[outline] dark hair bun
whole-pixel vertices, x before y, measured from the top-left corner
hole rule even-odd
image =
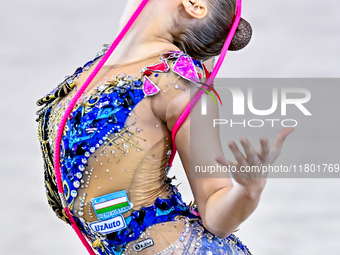
[[[235,34],[229,47],[230,52],[231,51],[235,51],[243,49],[250,41],[252,36],[252,28],[250,24],[245,20],[242,17],[236,30]]]

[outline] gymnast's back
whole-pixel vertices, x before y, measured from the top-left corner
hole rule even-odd
[[[233,234],[223,239],[213,235],[204,228],[197,211],[194,206],[189,206],[184,203],[176,187],[171,184],[172,179],[168,174],[172,160],[174,143],[171,132],[178,118],[190,100],[190,89],[195,89],[196,82],[204,81],[209,72],[202,62],[180,51],[164,50],[138,60],[114,65],[105,65],[76,103],[66,123],[61,140],[60,153],[61,176],[66,202],[78,227],[99,254],[250,254],[249,250]],[[71,221],[65,213],[58,191],[53,161],[56,135],[60,121],[70,101],[106,52],[107,45],[95,58],[76,70],[73,75],[68,76],[50,93],[37,102],[42,108],[38,113],[39,126],[38,130],[44,162],[45,185],[48,202],[58,217],[68,223]]]

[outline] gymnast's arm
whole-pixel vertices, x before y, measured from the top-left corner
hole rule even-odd
[[[213,119],[218,119],[218,109],[210,98],[207,98],[207,114],[204,118],[204,123],[202,123],[200,101],[196,105],[178,131],[175,140],[178,151],[196,201],[204,226],[212,233],[222,238],[229,236],[243,221],[247,219],[256,208],[259,202],[261,194],[266,182],[266,178],[257,174],[242,173],[233,175],[235,182],[234,186],[227,172],[223,178],[190,178],[190,166],[194,172],[194,166],[216,166],[217,162],[223,165],[235,165],[238,169],[242,165],[250,164],[245,159],[258,155],[261,162],[255,162],[252,164],[267,164],[271,163],[276,159],[280,152],[282,144],[285,138],[293,129],[285,129],[279,133],[271,149],[266,138],[261,138],[261,148],[259,154],[255,152],[248,140],[244,137],[240,139],[241,143],[245,150],[246,156],[241,153],[234,142],[229,142],[228,144],[238,163],[233,163],[224,159],[219,134],[219,127],[213,128]],[[177,109],[183,109],[187,103],[188,96],[183,93],[172,100],[167,109],[167,125],[171,131],[181,112]],[[196,140],[192,142],[190,148],[190,138]]]

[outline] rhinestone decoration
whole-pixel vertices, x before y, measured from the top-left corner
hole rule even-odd
[[[199,78],[193,61],[191,57],[187,55],[181,55],[177,60],[173,68],[173,71],[182,77],[190,81],[198,82],[199,80]]]
[[[88,187],[92,183],[98,182],[104,177],[114,183],[116,178],[114,168],[104,165],[111,161],[110,155],[117,164],[127,156],[129,151],[139,152],[143,150],[140,144],[132,142],[129,138],[134,137],[143,134],[143,126],[125,126],[128,118],[136,105],[146,97],[158,94],[160,90],[156,83],[164,74],[167,78],[170,70],[170,64],[175,64],[172,71],[184,79],[196,82],[205,75],[201,75],[196,71],[203,68],[201,61],[195,60],[180,51],[169,51],[164,53],[158,64],[146,66],[135,76],[124,74],[112,77],[105,77],[105,81],[99,82],[97,87],[83,96],[71,114],[66,124],[61,143],[61,170],[64,190],[67,201],[74,214],[74,218],[82,231],[93,243],[93,247],[101,254],[131,254],[129,242],[137,240],[141,236],[146,239],[150,234],[153,225],[162,223],[183,221],[184,227],[178,225],[176,229],[179,233],[178,240],[158,254],[173,254],[175,250],[191,251],[195,254],[226,254],[230,251],[234,254],[250,255],[249,250],[234,235],[221,239],[213,235],[203,228],[198,211],[195,207],[184,203],[177,188],[171,184],[172,179],[165,176],[171,168],[166,165],[161,165],[161,160],[154,156],[150,159],[160,165],[161,175],[166,177],[160,183],[165,184],[170,195],[166,198],[158,197],[152,205],[133,211],[131,215],[125,218],[127,227],[110,235],[100,235],[91,230],[87,221],[88,217],[94,221],[96,216],[92,209],[89,195],[80,190]],[[107,51],[108,45],[96,58],[86,63],[82,68],[78,68],[74,74],[66,77],[60,85],[39,102],[47,105],[38,113],[40,117],[39,127],[41,132],[46,131],[46,121],[52,112],[48,105],[55,100],[58,93],[66,88],[73,88],[75,79],[79,78],[81,73],[90,69],[95,63]],[[47,168],[45,179],[51,189],[48,194],[50,203],[53,209],[62,220],[68,221],[60,208],[58,199],[54,199],[51,191],[58,193],[51,171],[54,165],[44,158]],[[168,89],[185,90],[185,85],[178,81],[172,81],[165,85]],[[48,137],[43,139],[42,147],[44,154],[48,156],[48,145],[53,145],[53,141]],[[123,167],[123,173],[127,176],[135,170]],[[97,192],[104,192],[106,188],[101,184],[95,188]],[[93,166],[103,165],[100,172],[93,171]],[[79,208],[71,208],[77,198],[79,202]],[[164,126],[154,123],[154,127],[161,131]],[[173,151],[166,149],[166,158],[170,157]],[[55,101],[56,108],[60,110],[64,106]],[[162,89],[162,96],[168,96],[166,90]],[[154,145],[150,142],[146,142],[148,149]],[[166,148],[170,148],[171,144],[167,142]]]
[[[144,85],[143,89],[145,96],[152,96],[157,94],[160,90],[160,88],[151,81],[148,77],[144,76],[145,82],[144,80]]]

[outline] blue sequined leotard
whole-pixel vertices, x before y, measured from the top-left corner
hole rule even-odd
[[[64,190],[67,203],[80,229],[100,254],[137,254],[141,255],[152,254],[250,254],[249,250],[233,235],[223,239],[213,235],[205,229],[194,206],[188,206],[182,200],[177,188],[172,185],[168,174],[169,159],[172,153],[171,133],[164,122],[156,117],[155,110],[159,116],[173,98],[182,93],[188,93],[193,78],[198,81],[205,78],[206,72],[202,63],[179,51],[164,51],[133,62],[104,66],[77,103],[66,124],[61,143],[61,171]],[[43,108],[38,112],[39,136],[44,162],[45,183],[48,202],[59,218],[68,223],[69,221],[63,209],[58,193],[53,166],[54,142],[59,122],[70,100],[106,51],[108,47],[82,67],[78,68],[73,75],[69,76],[53,91],[38,101]]]

